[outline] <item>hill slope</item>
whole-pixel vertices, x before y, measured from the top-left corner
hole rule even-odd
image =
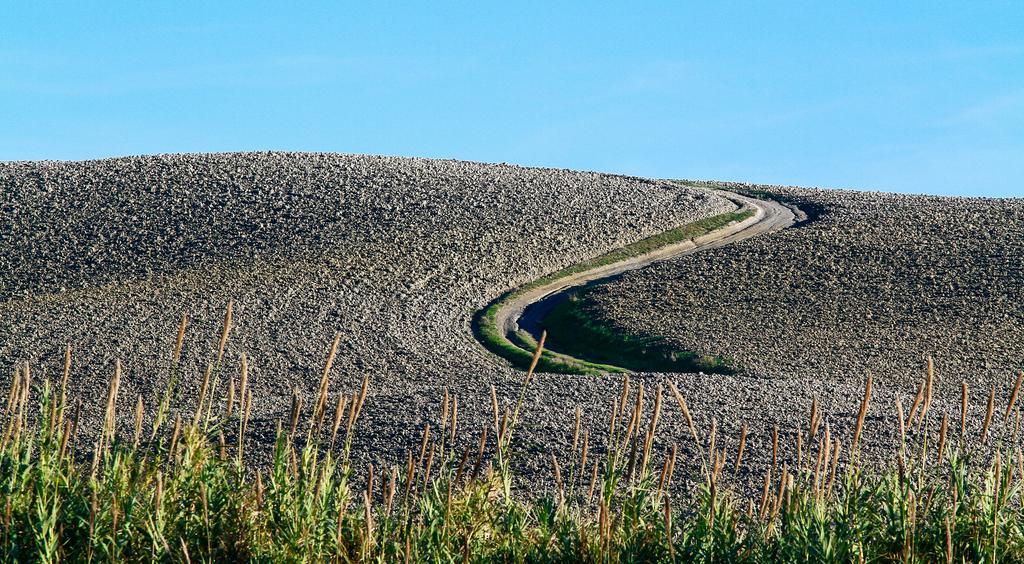
[[[35,373],[54,377],[60,370],[65,342],[75,348],[73,387],[91,414],[98,414],[115,359],[121,359],[126,370],[120,399],[126,420],[140,393],[150,406],[155,390],[162,388],[179,317],[186,312],[192,321],[184,346],[186,405],[197,394],[203,367],[215,351],[225,304],[234,299],[234,327],[225,357],[233,368],[244,351],[251,360],[257,430],[269,431],[287,412],[293,386],[312,404],[325,355],[336,331],[343,337],[334,378],[349,389],[368,373],[372,378],[362,456],[401,456],[404,448],[415,445],[426,406],[439,404],[445,386],[463,396],[466,420],[487,420],[489,383],[495,382],[503,396],[515,397],[520,376],[484,351],[471,336],[469,322],[474,309],[508,289],[542,274],[684,223],[731,209],[731,203],[707,193],[642,179],[570,171],[432,160],[321,154],[262,153],[139,157],[72,163],[0,163],[0,222],[7,226],[0,247],[0,365],[31,360]],[[552,415],[543,427],[559,426],[572,419],[565,400],[588,402],[585,388],[554,379],[537,402]],[[533,439],[540,443],[552,438],[540,428]]]

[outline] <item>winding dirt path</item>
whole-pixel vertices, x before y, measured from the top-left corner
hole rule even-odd
[[[511,343],[509,336],[521,330],[531,334],[535,339],[539,338],[543,320],[558,303],[567,298],[569,290],[605,282],[628,271],[638,269],[654,263],[697,252],[722,246],[783,229],[792,225],[803,216],[802,212],[775,201],[759,199],[725,191],[716,191],[717,194],[730,200],[736,204],[738,212],[752,210],[753,215],[741,221],[734,222],[709,233],[689,240],[671,244],[641,255],[571,275],[530,290],[507,301],[496,313],[495,322],[503,337]],[[562,358],[573,359],[567,355],[557,354]]]

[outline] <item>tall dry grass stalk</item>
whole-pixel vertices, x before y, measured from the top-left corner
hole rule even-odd
[[[365,374],[360,387],[360,390],[356,404],[355,415],[354,414],[355,419],[358,419],[364,406],[369,390],[369,374]]]
[[[778,466],[779,442],[779,428],[777,424],[773,424],[772,441],[772,459],[771,470],[773,473],[777,471]]]
[[[912,404],[906,427],[912,427],[917,411],[922,405],[925,395],[925,382],[921,382],[914,400]]]
[[[557,489],[559,505],[564,504],[565,492],[560,466],[556,455],[551,454],[551,458]]]
[[[623,385],[620,400],[619,398],[618,404],[621,410],[619,414],[621,418],[625,413],[625,408],[630,393],[630,389],[631,381],[628,372],[624,377]]]
[[[717,430],[717,418],[713,417],[712,416],[709,433],[708,443],[707,447],[709,455],[713,458],[715,457],[717,452],[716,448]]]
[[[795,430],[796,440],[797,463],[796,464],[795,471],[798,472],[802,470],[803,464],[803,438],[802,431],[798,425]]]
[[[922,410],[922,421],[930,409],[932,401],[934,388],[934,364],[932,356],[928,356],[926,360],[926,392],[924,406]]]
[[[995,400],[995,387],[993,384],[991,387],[986,410],[986,414],[984,419],[981,437],[983,444],[987,443],[988,433],[993,416]]]
[[[290,442],[294,437],[298,429],[301,414],[303,406],[303,399],[297,389],[293,388],[291,406],[289,416],[289,427],[288,436]]]
[[[330,384],[330,374],[337,352],[340,341],[340,331],[334,337],[323,369],[318,387],[318,398],[313,417],[317,422],[317,427],[322,421],[325,413],[328,391]]]
[[[144,406],[142,394],[138,394],[134,414],[134,433],[133,446],[137,448],[139,444],[141,436],[144,413]]]
[[[764,478],[760,505],[759,506],[759,515],[762,520],[765,519],[771,498],[771,493],[770,493],[772,481],[771,482],[772,472],[771,468],[766,470]]]
[[[948,414],[944,412],[941,424],[939,441],[936,464],[941,464],[945,453],[945,447],[948,425]]]
[[[656,388],[655,402],[647,433],[644,442],[643,454],[640,469],[641,475],[645,474],[647,470],[650,457],[654,442],[661,413],[662,395],[662,388],[660,383]]]
[[[695,443],[700,444],[701,442],[697,432],[695,424],[684,398],[675,385],[671,380],[668,380],[669,387],[674,395],[687,423],[688,428]]]
[[[832,462],[827,492],[826,496],[831,497],[837,474],[841,444],[839,439],[835,439],[833,448],[832,449]]]
[[[22,375],[21,372],[21,364],[15,366],[8,390],[8,397],[6,405],[5,414],[9,415],[12,414],[17,404],[16,401],[20,401],[20,388]]]
[[[193,418],[192,427],[198,427],[200,421],[203,414],[203,408],[210,384],[213,368],[213,364],[208,364],[201,385]]]
[[[961,388],[961,408],[960,431],[961,440],[965,438],[966,434],[966,426],[968,405],[969,391],[968,386],[966,381],[963,380]]]
[[[223,323],[222,331],[218,347],[217,360],[218,364],[222,362],[226,346],[232,326],[233,304],[233,300],[229,300],[225,312]]]
[[[340,393],[337,398],[331,429],[331,437],[330,442],[331,448],[335,444],[340,426],[343,419],[348,400],[347,396],[343,393]]]
[[[575,420],[573,434],[572,445],[571,449],[574,453],[576,451],[578,444],[578,440],[580,435],[581,423],[581,407],[577,406],[575,410]]]
[[[741,430],[740,439],[734,466],[734,473],[738,473],[739,467],[742,460],[746,443],[748,432],[748,428],[746,424],[743,424]]]
[[[72,348],[70,344],[67,344],[65,348],[64,365],[60,386],[60,406],[67,406],[67,388],[70,377],[72,364]]]
[[[235,380],[233,377],[229,379],[229,385],[226,398],[225,413],[225,419],[230,419],[233,413],[236,397]]]
[[[249,370],[247,354],[243,352],[241,355],[240,364],[240,376],[239,393],[240,397],[245,397],[248,390],[248,376]]]
[[[244,406],[240,423],[237,452],[237,458],[240,465],[244,457],[244,447],[247,435],[251,409],[252,407],[252,395],[251,390],[248,390],[243,398]]]
[[[900,453],[901,457],[904,456],[905,447],[907,435],[906,430],[906,423],[904,417],[904,413],[901,396],[898,393],[894,401],[897,413],[899,434],[900,438]]]
[[[1024,382],[1024,371],[1020,371],[1018,375],[1005,411],[1004,417],[1008,422],[1011,412],[1012,412],[1018,397],[1021,387],[1022,382]]]
[[[543,330],[540,338],[534,352],[529,366],[527,372],[525,385],[528,385],[542,355],[546,341],[547,331]]]
[[[866,382],[864,394],[860,409],[858,413],[853,441],[851,445],[851,454],[858,452],[860,440],[871,397],[873,379],[871,374],[868,374]]]
[[[179,363],[182,350],[188,319],[187,313],[182,315],[177,334],[172,354],[172,366],[175,366]]]
[[[113,439],[116,428],[116,403],[120,385],[121,377],[121,365],[120,360],[116,360],[114,374],[109,383],[104,424],[103,440],[108,442]]]
[[[818,426],[820,422],[819,418],[820,416],[817,394],[813,397],[809,420],[809,425],[808,427],[809,431],[808,440],[813,439],[817,432]]]

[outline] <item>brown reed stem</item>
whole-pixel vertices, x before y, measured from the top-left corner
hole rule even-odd
[[[564,495],[565,495],[560,466],[558,462],[557,457],[553,454],[551,454],[551,459],[555,478],[558,489],[559,505],[561,505],[564,501]]]
[[[207,365],[207,368],[205,372],[193,418],[193,427],[198,427],[198,424],[201,418],[205,397],[207,394],[213,367],[212,363]]]
[[[588,487],[587,500],[588,504],[592,500],[596,485],[598,473],[598,460],[595,460],[593,464],[593,468],[589,485]]]
[[[645,475],[647,470],[648,464],[660,417],[662,398],[662,388],[660,384],[656,387],[656,393],[654,411],[650,421],[648,431],[644,442],[644,446],[640,472],[641,476]]]
[[[338,395],[334,417],[332,424],[330,446],[333,447],[335,443],[338,432],[347,404],[348,399],[344,393]]]
[[[1019,394],[1022,382],[1024,382],[1024,371],[1020,371],[1018,375],[1005,412],[1004,419],[1009,420],[1009,416],[1013,409]]]
[[[960,431],[961,441],[966,435],[966,425],[968,405],[968,401],[969,393],[967,381],[962,381],[961,394],[961,408]]]
[[[133,445],[136,449],[138,447],[141,435],[144,412],[144,407],[142,395],[140,394],[137,398],[134,415],[134,434]]]
[[[238,459],[240,463],[243,460],[244,452],[244,447],[250,415],[250,411],[252,406],[252,396],[251,391],[248,391],[243,399],[245,404],[240,424],[240,429],[238,439]]]
[[[483,425],[481,435],[478,447],[478,451],[476,460],[471,477],[471,479],[476,479],[481,469],[483,462],[485,449],[488,436],[489,428],[487,425]]]
[[[900,457],[905,457],[906,439],[906,427],[904,417],[904,412],[902,404],[902,399],[898,393],[894,401],[897,413],[899,427],[900,441]]]
[[[840,440],[836,439],[834,443],[831,468],[830,472],[829,483],[826,495],[826,497],[831,497],[832,490],[834,485],[837,473],[838,463],[841,446]]]
[[[461,458],[460,463],[457,470],[454,481],[456,484],[460,483],[461,479],[463,475],[469,458],[470,452],[470,447],[466,446],[463,451],[463,454]]]
[[[909,416],[906,425],[907,427],[911,427],[918,409],[923,403],[925,395],[925,382],[921,382],[919,385],[918,391],[912,404]]]
[[[245,397],[248,390],[248,365],[247,354],[243,352],[241,355],[240,366],[240,380],[239,391],[240,397]]]
[[[631,381],[628,372],[624,377],[622,392],[618,404],[621,410],[619,416],[623,416],[625,412],[625,406],[626,406],[630,391],[630,387]]]
[[[813,439],[816,433],[818,424],[818,408],[819,410],[817,394],[812,398],[812,404],[810,412],[809,423],[809,431],[808,440]]]
[[[407,464],[405,486],[403,497],[403,506],[408,506],[408,501],[412,485],[413,484],[416,470],[416,466],[414,464],[411,452],[407,450]]]
[[[181,322],[180,322],[174,348],[172,354],[172,367],[177,365],[180,359],[185,334],[188,321],[187,313],[182,315]]]
[[[431,441],[429,452],[427,458],[424,476],[424,487],[426,487],[429,482],[435,454],[436,441]]]
[[[674,468],[676,464],[677,454],[677,445],[673,443],[671,450],[670,462],[666,485],[666,491],[670,488],[674,474]]]
[[[934,386],[934,363],[932,357],[928,355],[926,365],[926,392],[924,406],[922,413],[922,420],[929,410],[932,402]]]
[[[324,366],[318,388],[318,398],[316,406],[314,410],[314,418],[317,422],[318,427],[324,416],[329,385],[330,377],[330,372],[334,362],[340,341],[340,331],[335,335]]]
[[[863,429],[864,423],[869,406],[872,388],[873,377],[868,373],[863,399],[857,419],[853,442],[851,446],[851,454],[857,452],[859,447],[859,442]]]
[[[70,344],[67,344],[65,350],[64,368],[60,386],[60,396],[61,418],[63,420],[65,410],[67,403],[67,388],[71,372],[72,354],[72,349]]]
[[[121,375],[121,364],[119,359],[115,363],[115,370],[108,389],[107,405],[106,412],[104,430],[104,436],[108,441],[113,439],[115,433],[116,419],[116,402],[119,390]]]
[[[233,377],[229,381],[228,393],[227,393],[225,413],[225,419],[230,419],[231,415],[232,415],[235,401],[235,396],[236,392],[235,387],[235,381]]]
[[[770,490],[772,470],[769,467],[766,471],[763,483],[762,495],[759,507],[759,515],[762,520],[764,520],[766,516],[766,512],[768,508],[768,502],[770,498]]]
[[[936,464],[941,464],[944,456],[948,424],[948,415],[944,411],[940,430],[940,434]]]
[[[357,420],[363,408],[368,393],[369,383],[369,374],[365,374],[363,378],[358,399],[354,413],[354,421]]]
[[[994,406],[995,386],[992,384],[987,405],[986,413],[983,424],[982,434],[981,436],[983,444],[987,443],[988,433],[993,416]]]
[[[742,424],[740,439],[734,466],[734,474],[738,473],[738,471],[743,455],[746,443],[747,436],[748,432],[748,428],[746,424]]]
[[[232,325],[233,305],[233,300],[229,300],[225,312],[222,331],[218,347],[217,363],[219,364],[223,359],[226,345]]]
[[[777,424],[773,424],[772,449],[772,463],[771,470],[773,473],[777,472],[778,467],[779,439],[779,428]]]

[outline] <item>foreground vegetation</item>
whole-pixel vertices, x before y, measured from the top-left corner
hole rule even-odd
[[[506,339],[502,328],[497,326],[496,320],[499,310],[512,300],[532,290],[573,275],[642,255],[666,246],[686,241],[710,233],[731,223],[744,220],[754,215],[752,209],[721,214],[672,229],[644,239],[605,254],[552,273],[503,295],[474,315],[473,328],[478,339],[488,350],[508,361],[517,368],[526,369],[534,359],[531,350],[538,344],[528,335],[521,333],[513,336],[513,342]],[[571,374],[618,373],[628,372],[624,367],[574,358],[545,350],[538,362],[538,371]],[[677,351],[681,357],[692,353]],[[707,370],[715,370],[714,366],[709,365]]]
[[[335,340],[324,365],[317,400],[307,407],[296,395],[289,418],[278,423],[270,467],[247,470],[249,413],[253,400],[245,357],[236,371],[221,361],[231,321],[228,314],[217,357],[203,377],[197,404],[187,412],[176,409],[182,324],[170,369],[171,383],[150,412],[139,397],[132,421],[117,422],[116,413],[121,374],[114,370],[101,426],[91,432],[80,427],[81,408],[67,409],[72,352],[69,347],[61,380],[34,382],[29,366],[20,366],[7,394],[0,447],[0,553],[5,561],[280,561],[313,560],[372,561],[799,561],[1011,561],[1024,559],[1021,496],[1024,467],[1018,437],[1020,376],[1004,409],[996,407],[992,389],[980,437],[967,437],[967,384],[959,418],[943,414],[941,425],[929,425],[934,379],[930,369],[907,413],[899,400],[887,420],[898,427],[902,440],[888,467],[862,465],[860,447],[872,395],[869,377],[852,434],[837,433],[814,402],[806,428],[800,430],[795,463],[783,464],[777,440],[757,494],[730,486],[744,465],[745,426],[735,452],[726,452],[714,428],[698,429],[683,396],[670,380],[652,392],[625,379],[600,430],[584,428],[578,410],[570,454],[550,459],[549,486],[522,496],[514,470],[516,428],[530,416],[522,410],[542,348],[535,350],[517,402],[503,406],[492,389],[489,423],[477,433],[460,430],[458,398],[444,394],[439,412],[423,429],[422,442],[401,467],[360,469],[358,483],[349,453],[371,382],[348,392],[332,392],[332,366],[339,341]],[[688,432],[686,437],[659,437],[659,422],[666,417],[682,418]],[[679,445],[698,453],[700,473],[685,476]],[[683,441],[660,453],[654,445]]]

